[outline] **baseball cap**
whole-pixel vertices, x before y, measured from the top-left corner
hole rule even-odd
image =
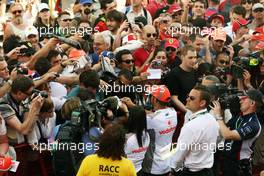
[[[177,11],[182,11],[183,10],[180,6],[180,5],[176,3],[172,5],[171,5],[168,10],[167,12],[170,13],[179,12]]]
[[[148,94],[149,93],[154,97],[158,99],[159,101],[164,102],[169,102],[171,97],[171,95],[168,88],[164,85],[154,85],[148,90]]]
[[[73,49],[72,49],[69,54],[69,58],[75,60],[75,59],[79,59],[79,57],[87,55],[86,54],[83,50]]]
[[[165,42],[165,46],[164,44],[165,48],[170,47],[175,48],[179,48],[180,44],[178,40],[174,38],[167,38]]]
[[[93,2],[93,0],[80,0],[79,3],[83,5],[84,4],[92,4]]]
[[[135,23],[141,23],[144,25],[142,27],[148,24],[147,21],[147,19],[146,18],[142,16],[139,16],[134,18]]]
[[[211,37],[214,39],[212,40],[221,40],[225,42],[226,40],[226,33],[223,29],[219,28],[215,30],[211,33]]]
[[[137,37],[131,34],[128,34],[130,35],[125,35],[127,36],[123,37],[122,42],[123,45],[130,43],[131,43],[136,40],[138,40],[135,38]]]
[[[252,10],[253,11],[257,9],[264,9],[264,7],[261,3],[257,3],[253,5]]]
[[[225,24],[224,20],[224,16],[221,15],[217,13],[215,13],[211,16],[210,16],[209,20],[211,23],[213,19],[217,18],[221,20],[222,24]]]
[[[241,18],[240,19],[233,22],[232,25],[232,30],[235,32],[240,28],[244,26],[247,26],[249,23],[250,22],[245,19]]]
[[[260,93],[262,92],[256,89],[250,89],[245,92],[246,96],[248,96],[248,98],[256,102],[257,104],[262,105],[264,104],[263,95],[264,94]]]
[[[49,10],[50,9],[47,3],[40,3],[38,6],[38,12],[41,12],[42,10],[47,9]]]
[[[30,35],[38,35],[38,29],[37,31],[36,27],[32,26],[30,26],[26,28],[25,33],[26,37],[28,37]]]

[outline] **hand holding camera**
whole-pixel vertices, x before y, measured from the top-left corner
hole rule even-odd
[[[33,99],[30,103],[29,108],[29,113],[32,113],[38,115],[42,106],[44,102],[44,96],[43,98],[41,94],[39,94],[34,98]],[[33,95],[34,97],[34,94]]]

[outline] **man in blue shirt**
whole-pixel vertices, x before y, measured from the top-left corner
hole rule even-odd
[[[240,97],[240,109],[242,115],[238,117],[234,117],[229,120],[227,124],[225,124],[221,115],[221,108],[218,102],[214,102],[214,109],[215,115],[220,127],[220,132],[225,140],[224,163],[224,176],[252,176],[251,157],[253,145],[259,135],[261,131],[261,126],[257,117],[256,113],[263,105],[263,95],[259,90],[251,89],[246,92],[246,94]]]

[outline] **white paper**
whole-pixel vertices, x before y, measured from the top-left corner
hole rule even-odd
[[[149,74],[150,75],[146,78],[151,79],[161,79],[161,73],[162,73],[161,69],[148,69],[148,71],[147,71]]]
[[[16,161],[11,161],[13,162],[12,166],[10,170],[12,172],[16,172],[20,162]]]

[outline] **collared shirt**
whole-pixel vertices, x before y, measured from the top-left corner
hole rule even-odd
[[[193,115],[192,119],[183,126],[177,143],[176,152],[171,158],[170,165],[171,168],[178,168],[183,165],[191,170],[190,171],[196,172],[206,168],[212,168],[214,161],[214,151],[216,147],[216,143],[219,132],[219,128],[218,124],[213,116],[209,113],[208,113],[206,109],[197,112]]]

